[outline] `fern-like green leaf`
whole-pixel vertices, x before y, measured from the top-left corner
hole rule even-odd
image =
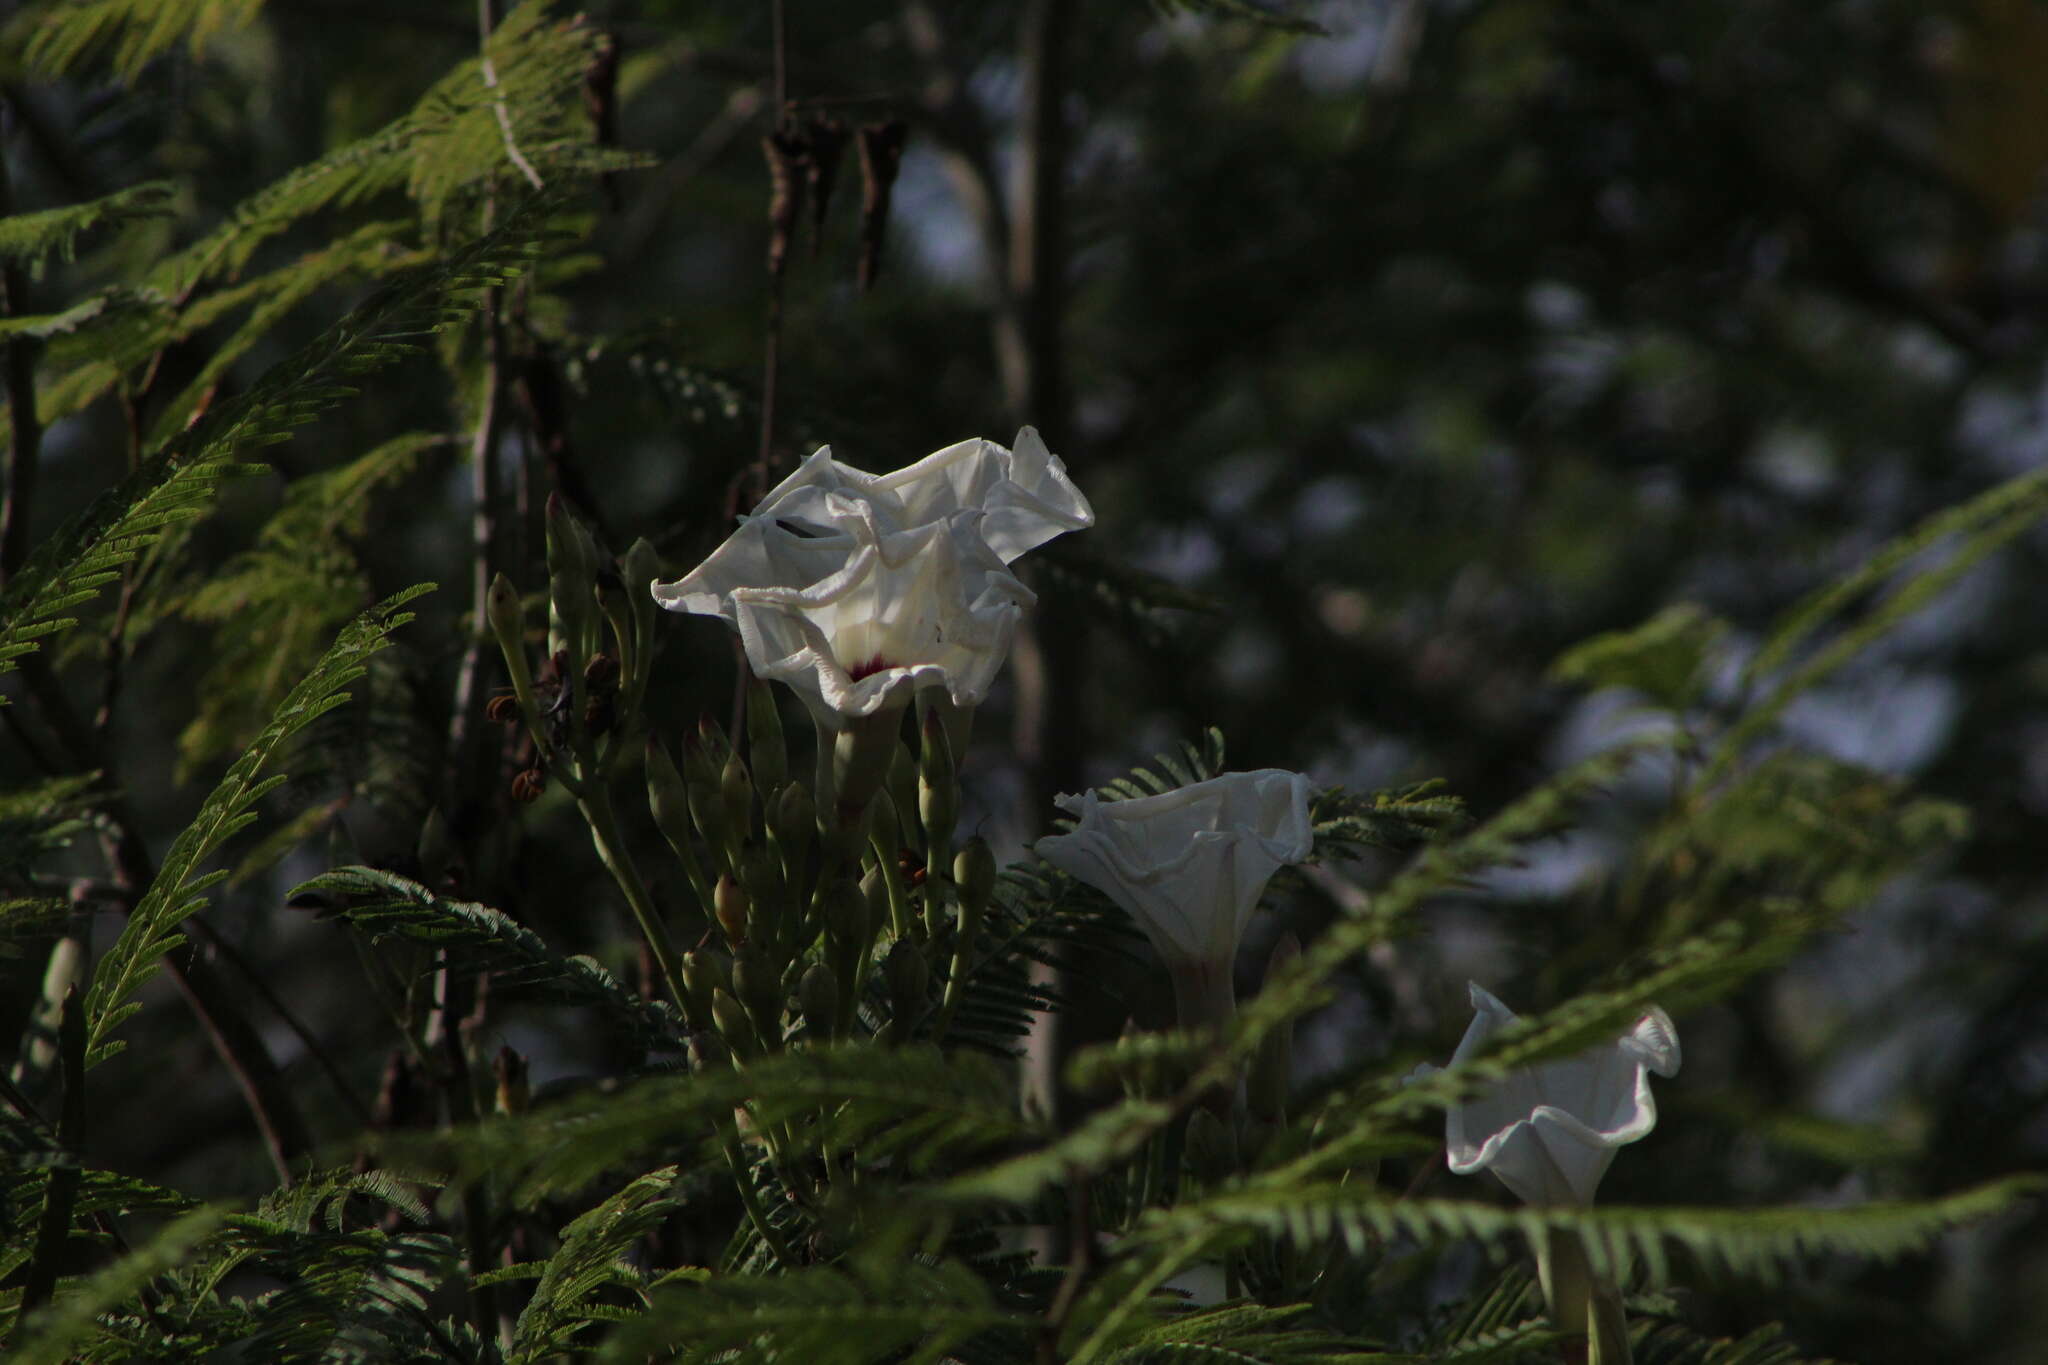
[[[199,875],[199,870],[234,833],[256,818],[253,807],[262,796],[283,779],[282,774],[259,780],[258,776],[278,746],[321,714],[349,700],[343,689],[366,671],[365,659],[384,646],[388,634],[412,618],[400,608],[433,586],[424,584],[391,597],[346,627],[312,673],[291,690],[257,740],[228,771],[193,821],[172,845],[153,883],[129,916],[118,939],[96,965],[86,1005],[88,1067],[118,1050],[110,1035],[136,1006],[131,998],[179,940],[175,926],[200,906],[201,893],[226,873]]]
[[[291,897],[316,896],[335,899],[331,914],[377,937],[394,934],[420,943],[463,947],[462,966],[495,973],[494,988],[529,992],[547,1000],[594,1009],[644,1049],[675,1050],[683,1027],[672,1005],[639,999],[592,958],[562,955],[505,913],[480,904],[445,900],[421,884],[394,873],[364,866],[333,870],[294,889]]]
[[[52,255],[69,262],[80,236],[99,228],[167,214],[175,188],[169,181],[148,181],[84,203],[0,218],[0,260],[39,272]]]

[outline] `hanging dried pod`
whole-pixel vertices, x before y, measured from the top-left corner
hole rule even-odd
[[[812,257],[816,259],[822,248],[824,222],[836,184],[838,172],[849,135],[844,122],[829,115],[820,115],[810,119],[807,129],[810,153],[807,169],[811,226]]]
[[[763,140],[763,150],[770,172],[769,239],[767,262],[770,275],[779,278],[784,271],[797,224],[801,216],[810,178],[811,145],[804,129],[786,116]]]
[[[863,125],[858,131],[858,151],[863,180],[863,201],[858,283],[863,292],[870,289],[878,277],[892,191],[898,174],[908,128],[900,119]]]

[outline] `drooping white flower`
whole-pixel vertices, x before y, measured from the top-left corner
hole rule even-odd
[[[1670,1077],[1678,1073],[1682,1052],[1670,1017],[1653,1006],[1618,1040],[1569,1058],[1513,1071],[1491,1090],[1447,1110],[1446,1144],[1450,1170],[1461,1175],[1490,1170],[1525,1203],[1588,1205],[1618,1148],[1647,1136],[1655,1128],[1657,1113],[1648,1074]],[[1453,1064],[1475,1055],[1489,1037],[1515,1020],[1515,1014],[1476,983],[1469,985],[1475,1017],[1453,1055]]]
[[[1280,867],[1304,860],[1313,848],[1308,809],[1309,781],[1303,774],[1272,769],[1228,774],[1153,797],[1105,802],[1094,792],[1059,797],[1060,806],[1080,818],[1073,832],[1040,838],[1035,849],[1053,865],[1104,893],[1131,915],[1173,971],[1184,1024],[1212,1023],[1229,1010],[1231,966],[1248,921],[1270,879]]]
[[[978,533],[982,514],[968,509],[908,529],[890,530],[872,506],[854,501],[841,520],[853,548],[826,577],[798,586],[734,586],[725,594],[751,666],[758,675],[790,684],[827,730],[900,708],[921,688],[941,688],[955,707],[977,705],[1006,658],[1022,611],[1036,598],[1005,566]]]
[[[979,438],[956,443],[901,469],[878,476],[840,464],[824,446],[772,490],[726,542],[683,579],[653,586],[656,600],[672,611],[721,616],[737,625],[733,591],[745,588],[804,588],[833,576],[861,550],[855,524],[866,521],[883,536],[953,519],[962,511],[978,512],[977,533],[1002,565],[1069,530],[1092,526],[1094,511],[1032,427],[1021,429],[1013,449]]]

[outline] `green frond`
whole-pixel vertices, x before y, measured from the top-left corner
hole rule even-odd
[[[257,778],[277,747],[321,714],[349,700],[343,689],[366,671],[366,658],[384,646],[388,634],[412,618],[400,608],[432,586],[420,585],[385,600],[345,628],[315,669],[284,698],[271,722],[230,769],[164,858],[157,877],[125,922],[120,937],[96,963],[86,1005],[88,1066],[96,1064],[117,1049],[110,1035],[136,1007],[131,998],[179,940],[177,924],[201,906],[203,891],[227,874],[198,872],[234,832],[256,819],[254,804],[284,777]]]
[[[614,1318],[618,1305],[599,1300],[600,1293],[621,1293],[644,1308],[652,1276],[628,1259],[632,1246],[660,1225],[679,1205],[677,1167],[669,1166],[651,1171],[562,1229],[560,1247],[546,1260],[532,1296],[514,1327],[511,1360],[517,1365],[573,1349],[586,1326]]]
[[[683,1364],[718,1361],[737,1353],[749,1361],[790,1365],[828,1359],[848,1365],[886,1361],[937,1362],[955,1344],[975,1334],[1001,1329],[1030,1332],[1039,1320],[998,1308],[982,1280],[956,1261],[931,1266],[911,1257],[887,1261],[856,1262],[846,1267],[816,1267],[776,1276],[734,1276],[670,1282],[655,1291],[646,1314],[619,1325],[594,1357],[601,1362],[640,1361],[653,1352]]]
[[[182,43],[196,56],[213,35],[250,25],[262,7],[263,0],[71,0],[31,7],[10,25],[8,38],[21,43],[26,62],[44,75],[59,78],[105,58],[120,81],[133,81],[152,60]]]
[[[1470,1238],[1501,1254],[1517,1251],[1550,1230],[1576,1233],[1584,1239],[1596,1274],[1617,1277],[1631,1261],[1645,1263],[1654,1282],[1668,1280],[1673,1255],[1681,1251],[1702,1267],[1768,1280],[1798,1261],[1821,1255],[1848,1255],[1882,1262],[1924,1249],[1942,1235],[2048,1193],[2048,1177],[2029,1173],[1944,1197],[1918,1201],[1877,1201],[1855,1206],[1745,1208],[1515,1207],[1461,1200],[1389,1198],[1345,1183],[1228,1190],[1156,1212],[1141,1223],[1128,1244],[1139,1254],[1166,1258],[1194,1239],[1206,1244],[1250,1231],[1312,1247],[1334,1238],[1358,1255],[1397,1236],[1428,1242]]]
[[[135,185],[84,203],[0,218],[0,260],[39,273],[52,255],[67,262],[72,260],[78,238],[91,231],[135,220],[167,215],[175,188],[170,182],[158,180]]]
[[[507,1182],[509,1197],[520,1204],[581,1189],[606,1171],[651,1153],[687,1152],[707,1160],[722,1154],[722,1137],[736,1107],[746,1105],[757,1123],[802,1125],[814,1141],[844,1150],[858,1145],[865,1162],[889,1161],[907,1171],[924,1170],[943,1156],[989,1150],[1039,1133],[1018,1111],[1008,1072],[1001,1063],[971,1052],[948,1056],[929,1049],[842,1046],[789,1052],[750,1063],[744,1071],[661,1074],[615,1089],[570,1096],[522,1115],[494,1120],[444,1136],[372,1135],[373,1145],[408,1162],[449,1167],[465,1179],[491,1177]]]
[[[0,672],[9,671],[48,637],[78,624],[68,613],[93,598],[131,560],[173,524],[204,514],[222,477],[259,471],[262,467],[230,463],[240,452],[286,439],[292,429],[351,394],[344,382],[410,352],[418,337],[432,333],[474,307],[477,294],[525,266],[549,233],[544,200],[508,217],[500,229],[386,285],[316,341],[270,368],[243,396],[217,407],[145,461],[141,468],[102,494],[63,531],[45,540],[0,595]]]
[[[1136,799],[1162,794],[1221,775],[1225,769],[1225,740],[1220,730],[1212,726],[1204,734],[1199,743],[1183,740],[1177,751],[1168,751],[1153,756],[1150,767],[1143,764],[1135,765],[1127,776],[1115,778],[1097,788],[1104,800]]]
[[[1969,501],[1934,514],[1878,550],[1859,569],[1820,588],[1788,613],[1743,671],[1744,685],[1767,687],[1763,698],[1748,707],[1715,746],[1705,781],[1727,774],[1747,746],[1773,728],[1793,701],[1935,599],[1974,566],[2048,515],[2048,471],[2037,471],[1998,486]],[[1794,665],[1794,657],[1852,606],[1896,578],[1889,591],[1860,618]],[[1924,561],[1917,571],[1898,576],[1918,561]]]
[[[0,878],[11,880],[31,870],[43,858],[63,848],[87,826],[93,806],[89,793],[99,774],[94,773],[55,777],[29,786],[0,791]]]
[[[1355,855],[1364,848],[1406,850],[1431,841],[1468,824],[1470,817],[1462,798],[1444,793],[1442,780],[1430,780],[1402,788],[1359,794],[1336,787],[1317,792],[1312,799],[1311,812],[1317,859]]]
[[[296,888],[290,897],[315,896],[334,899],[334,906],[324,914],[343,920],[375,938],[391,935],[438,946],[464,948],[455,961],[464,970],[494,972],[494,988],[527,993],[552,1002],[593,1009],[624,1035],[650,1050],[675,1050],[683,1025],[670,1004],[639,999],[591,957],[560,955],[536,934],[499,910],[478,904],[443,899],[423,885],[394,873],[367,867],[349,867],[328,872]]]
[[[81,1280],[69,1281],[53,1303],[31,1316],[12,1333],[10,1365],[63,1365],[75,1359],[74,1348],[96,1332],[98,1316],[134,1297],[153,1279],[181,1264],[190,1252],[221,1224],[224,1214],[210,1207],[199,1207],[174,1219],[144,1245]],[[12,1311],[0,1325],[0,1332],[15,1328]]]
[[[356,556],[355,543],[364,533],[373,498],[416,472],[424,452],[446,442],[440,434],[415,432],[394,438],[339,468],[299,478],[287,489],[282,506],[259,533],[255,543],[174,605],[181,615],[215,626],[209,653],[213,661],[199,692],[198,712],[180,737],[181,776],[244,743],[295,680],[303,675],[336,629],[370,603],[371,585]]]
[[[1407,1354],[1389,1354],[1336,1333],[1299,1325],[1302,1318],[1314,1311],[1310,1304],[1271,1306],[1254,1303],[1234,1303],[1178,1314],[1146,1326],[1105,1359],[1132,1365],[1291,1365],[1295,1362],[1319,1365],[1408,1365],[1421,1359]]]
[[[1593,688],[1623,687],[1641,694],[1653,703],[1670,710],[1682,710],[1696,699],[1711,651],[1727,631],[1726,623],[1692,603],[1671,605],[1638,626],[1593,637],[1573,647],[1553,662],[1550,676],[1560,681]]]

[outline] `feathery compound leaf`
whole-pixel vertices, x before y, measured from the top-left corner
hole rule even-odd
[[[639,1361],[654,1353],[681,1363],[729,1359],[736,1352],[747,1361],[793,1365],[829,1360],[841,1365],[900,1360],[939,1361],[950,1347],[972,1335],[994,1329],[1033,1330],[1039,1320],[998,1309],[982,1281],[957,1261],[931,1266],[910,1257],[857,1263],[850,1269],[817,1267],[779,1276],[734,1276],[668,1284],[655,1291],[647,1313],[615,1330],[595,1359],[605,1362]]]
[[[1309,1247],[1336,1237],[1356,1254],[1395,1235],[1427,1241],[1472,1237],[1501,1252],[1532,1243],[1548,1230],[1576,1232],[1584,1238],[1596,1274],[1615,1276],[1630,1257],[1647,1262],[1654,1280],[1668,1280],[1673,1249],[1685,1250],[1703,1266],[1768,1279],[1784,1266],[1813,1255],[1842,1254],[1886,1261],[1924,1248],[1944,1233],[2048,1193],[2048,1177],[2030,1173],[1925,1201],[1881,1201],[1853,1207],[1697,1208],[1524,1206],[1512,1208],[1474,1201],[1386,1198],[1342,1183],[1227,1191],[1154,1213],[1140,1223],[1129,1244],[1149,1247],[1153,1256],[1172,1255],[1191,1238],[1210,1239],[1251,1230]]]
[[[671,1165],[648,1173],[562,1229],[562,1244],[550,1258],[513,1332],[513,1362],[527,1362],[572,1349],[577,1335],[594,1322],[612,1320],[618,1315],[616,1303],[600,1303],[596,1296],[606,1290],[621,1291],[645,1306],[652,1275],[629,1262],[628,1251],[678,1207],[678,1169]]]
[[[419,942],[471,949],[456,960],[465,968],[495,972],[494,989],[529,991],[544,999],[597,1009],[616,1027],[644,1047],[657,1051],[677,1048],[682,1024],[671,1005],[637,998],[591,958],[558,954],[534,933],[500,911],[478,904],[445,900],[421,884],[393,873],[364,866],[333,870],[296,888],[290,895],[318,894],[340,898],[331,914],[377,937],[394,934]]]
[[[510,216],[499,229],[386,285],[315,342],[271,368],[240,398],[218,407],[92,503],[67,529],[43,542],[0,596],[0,673],[51,635],[78,623],[64,613],[88,600],[170,524],[200,515],[212,504],[215,486],[224,476],[261,471],[261,467],[229,463],[244,450],[286,439],[292,429],[351,394],[340,382],[407,354],[417,340],[471,310],[481,289],[520,271],[552,232],[545,224],[552,199],[535,199]]]
[[[152,60],[184,41],[196,56],[213,34],[252,23],[264,0],[71,0],[67,3],[34,6],[14,22],[9,37],[26,32],[25,57],[29,64],[48,76],[67,75],[107,53],[118,79],[131,82]]]
[[[78,237],[99,227],[168,214],[174,187],[169,181],[150,181],[80,204],[0,218],[0,259],[39,272],[51,255],[70,261]]]
[[[1938,552],[1931,563],[1902,580],[1866,616],[1787,671],[1761,701],[1748,708],[1718,743],[1703,781],[1710,782],[1730,771],[1747,745],[1774,727],[1792,701],[1934,599],[1989,554],[2004,546],[2048,514],[2048,471],[2037,471],[1996,487],[1968,502],[1933,515],[1883,547],[1854,572],[1813,593],[1787,615],[1744,672],[1744,684],[1756,684],[1772,677],[1823,627],[1923,555]]]
[[[16,1334],[8,1359],[12,1365],[61,1365],[72,1358],[73,1347],[96,1332],[98,1316],[133,1297],[155,1277],[182,1263],[188,1252],[220,1224],[223,1213],[203,1206],[175,1219],[147,1244],[80,1281],[73,1281],[55,1303],[31,1316]]]
[[[399,608],[433,587],[422,584],[385,600],[345,628],[314,671],[287,695],[268,726],[224,777],[190,826],[175,841],[150,888],[127,919],[119,939],[97,963],[86,1002],[88,1067],[117,1050],[108,1036],[129,1011],[133,995],[177,941],[176,925],[200,906],[200,892],[224,874],[198,875],[198,870],[236,830],[255,818],[252,805],[283,776],[258,781],[258,774],[282,743],[328,710],[349,700],[341,689],[363,674],[367,657],[385,646],[388,634],[412,618]]]

